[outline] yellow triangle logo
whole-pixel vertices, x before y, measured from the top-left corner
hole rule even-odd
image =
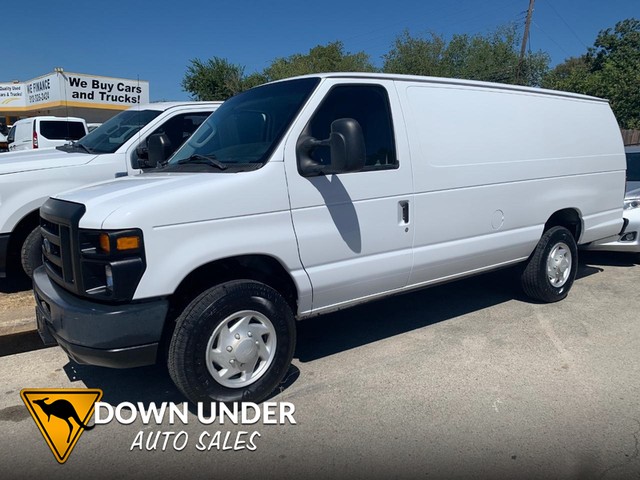
[[[100,401],[104,392],[99,389],[22,389],[21,397],[57,461],[61,464],[65,463],[83,431],[93,429],[87,423],[93,414],[95,402]]]

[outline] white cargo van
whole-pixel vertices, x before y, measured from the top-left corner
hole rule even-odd
[[[56,342],[77,362],[116,367],[152,364],[168,344],[168,371],[179,389],[192,401],[257,401],[271,394],[288,370],[295,346],[297,319],[522,262],[522,284],[528,296],[549,303],[566,297],[577,271],[577,246],[621,230],[626,158],[617,124],[607,101],[573,94],[469,81],[392,75],[337,73],[306,76],[259,86],[226,101],[159,170],[57,195],[46,202],[41,210],[45,262],[33,275],[39,330],[46,342]],[[150,157],[162,159],[163,139],[150,138]]]
[[[146,169],[152,169],[156,166],[149,163],[147,152],[147,138],[153,134],[162,134],[166,137],[168,152],[173,152],[222,102],[165,102],[138,106],[120,113],[74,144],[43,150],[42,149],[0,154],[0,277],[6,276],[8,270],[18,271],[21,267],[30,276],[34,267],[41,264],[41,238],[39,224],[39,208],[49,196],[55,193],[88,184],[138,173]]]
[[[8,137],[9,151],[13,151],[50,148],[63,145],[79,139],[86,135],[88,131],[85,119],[73,117],[38,116],[19,120],[13,125]]]

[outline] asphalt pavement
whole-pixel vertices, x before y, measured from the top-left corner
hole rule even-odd
[[[562,478],[640,478],[640,295],[640,267],[633,256],[583,253],[578,277],[568,298],[552,305],[531,302],[520,292],[512,270],[496,272],[380,301],[302,322],[299,326],[298,344],[291,371],[273,401],[294,404],[296,425],[199,423],[193,408],[186,425],[182,422],[144,425],[140,418],[128,425],[113,421],[83,433],[65,465],[58,465],[18,394],[25,388],[100,388],[104,393],[103,401],[115,407],[129,401],[148,409],[152,402],[184,402],[162,367],[117,370],[75,365],[58,347],[35,350],[33,331],[12,336],[21,347],[0,342],[0,474],[1,478],[293,478]],[[255,433],[255,449],[227,449],[210,441],[217,433],[237,439],[240,431]],[[173,439],[181,432],[180,440],[189,439],[181,450],[169,440],[166,450],[138,448],[136,438],[162,434]]]

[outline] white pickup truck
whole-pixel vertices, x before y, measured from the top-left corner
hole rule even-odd
[[[46,199],[53,194],[88,184],[134,174],[156,167],[148,162],[147,141],[150,135],[164,133],[168,141],[168,148],[175,151],[222,102],[169,102],[141,105],[120,113],[72,145],[39,150],[31,150],[0,155],[0,277],[6,276],[8,270],[17,273],[21,267],[30,277],[34,268],[41,264],[41,238],[39,226],[39,209]]]
[[[77,362],[116,367],[138,366],[164,360],[176,385],[191,401],[257,401],[271,394],[289,369],[296,342],[295,320],[517,263],[523,263],[521,282],[526,295],[548,303],[566,298],[577,272],[577,246],[621,231],[626,160],[618,126],[607,101],[568,93],[460,80],[375,74],[332,73],[306,76],[263,85],[234,96],[217,109],[161,169],[54,196],[43,205],[44,265],[34,272],[38,328],[46,342],[56,342]],[[155,135],[149,142],[149,155],[155,163],[165,158],[165,140]]]
[[[0,153],[9,151],[8,150],[8,143],[7,136],[9,132],[9,131],[6,125],[2,123],[0,123]]]

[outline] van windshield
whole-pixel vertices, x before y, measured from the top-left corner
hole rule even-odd
[[[244,92],[224,102],[198,129],[174,155],[164,171],[238,171],[238,169],[258,168],[266,162],[306,100],[319,83],[319,78],[305,78],[264,85]]]
[[[160,115],[161,111],[155,110],[127,110],[120,113],[89,133],[76,143],[75,146],[79,146],[84,150],[88,152],[101,154],[104,153],[113,153],[128,140],[151,121]],[[57,147],[60,149],[66,149],[63,147]]]

